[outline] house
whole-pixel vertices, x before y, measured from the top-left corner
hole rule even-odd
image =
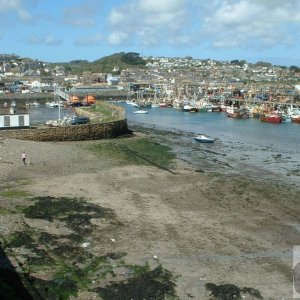
[[[106,73],[95,73],[87,71],[85,72],[83,72],[82,79],[83,84],[91,84],[100,83],[104,83],[106,78]]]
[[[117,85],[119,82],[119,78],[115,76],[112,76],[112,74],[107,74],[107,78],[106,80],[109,85]]]

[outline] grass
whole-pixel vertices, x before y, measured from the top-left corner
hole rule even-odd
[[[87,112],[89,117],[91,117],[91,123],[96,122],[98,123],[100,121],[104,123],[105,122],[111,122],[119,119],[122,114],[122,109],[117,107],[113,105],[108,104],[102,101],[97,101],[95,106],[92,106],[87,108],[83,107],[79,109],[86,112]]]
[[[15,213],[10,210],[6,208],[2,207],[0,207],[0,216],[9,215],[10,214],[12,214]]]
[[[0,196],[10,198],[27,198],[31,196],[28,192],[24,191],[14,190],[6,190],[1,192],[0,191]]]
[[[128,139],[116,140],[102,141],[98,143],[88,146],[90,150],[103,159],[109,159],[114,162],[115,166],[122,165],[147,165],[156,166],[160,168],[168,168],[172,166],[175,154],[171,152],[171,148],[154,142],[149,139],[145,138],[126,138]]]

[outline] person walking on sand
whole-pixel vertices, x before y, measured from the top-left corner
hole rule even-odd
[[[26,155],[25,151],[23,151],[22,156],[22,160],[24,164],[25,166],[26,164]]]

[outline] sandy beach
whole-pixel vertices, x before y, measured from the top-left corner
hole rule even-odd
[[[13,234],[26,228],[38,232],[46,232],[50,235],[65,235],[71,231],[61,221],[51,221],[47,219],[26,217],[17,207],[31,205],[29,197],[84,198],[90,204],[109,209],[115,217],[112,222],[105,217],[98,219],[92,219],[93,229],[83,235],[78,244],[73,244],[83,252],[95,256],[102,256],[108,253],[126,253],[122,260],[131,265],[143,265],[147,262],[152,269],[160,265],[174,275],[176,286],[175,290],[178,299],[209,299],[211,292],[207,287],[225,285],[237,290],[243,291],[246,299],[256,299],[260,296],[266,299],[292,299],[292,246],[300,244],[299,205],[299,186],[294,183],[289,184],[274,179],[274,174],[259,170],[252,177],[240,172],[239,168],[245,170],[250,167],[244,162],[232,162],[229,168],[224,161],[213,159],[215,150],[202,147],[191,153],[198,161],[196,165],[192,163],[192,156],[187,160],[178,154],[171,168],[161,168],[156,165],[116,165],[112,159],[102,158],[89,150],[89,146],[103,141],[71,142],[65,143],[43,143],[6,139],[0,139],[0,174],[1,182],[0,215],[2,243],[6,244],[7,255],[14,262],[22,262],[21,273],[25,265],[30,269],[30,276],[50,280],[53,274],[47,269],[31,269],[27,264],[31,251],[22,248],[10,247],[8,242]],[[133,136],[126,139],[137,139],[147,136],[161,144],[164,140],[176,153],[176,137],[167,138],[158,135],[134,132]],[[93,288],[79,288],[76,299],[103,299],[96,290],[97,281],[93,279]],[[103,286],[111,281],[115,282],[124,280],[124,272],[120,268],[113,278],[104,278],[99,284]],[[8,191],[21,191],[26,193],[27,197],[9,196]],[[23,149],[26,153],[29,164],[24,166],[21,159]],[[204,152],[206,159],[198,159]],[[24,251],[28,254],[24,260]]]

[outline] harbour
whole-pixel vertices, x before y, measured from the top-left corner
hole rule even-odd
[[[165,131],[165,138],[173,141],[177,139],[177,145],[176,150],[185,161],[189,161],[191,164],[199,167],[202,163],[201,155],[195,158],[195,151],[212,151],[212,153],[216,153],[211,160],[223,161],[224,164],[234,164],[240,172],[247,176],[258,176],[278,180],[299,185],[300,167],[300,149],[299,124],[295,123],[287,123],[277,124],[261,122],[258,118],[238,119],[229,118],[225,112],[199,113],[191,113],[171,108],[155,108],[149,109],[149,113],[144,115],[138,115],[133,113],[135,108],[123,102],[117,104],[125,108],[129,128],[137,126],[137,131],[141,128],[148,128],[151,136],[151,130],[160,130]],[[214,144],[199,145],[193,142],[193,137],[198,134],[205,134],[216,139]],[[223,171],[231,173],[230,168]],[[219,167],[215,165],[215,170]]]
[[[229,118],[225,112],[192,113],[173,108],[149,108],[147,114],[134,114],[137,108],[121,100],[113,103],[124,108],[129,128],[134,132],[132,138],[125,138],[75,143],[71,142],[47,143],[21,141],[32,159],[31,165],[18,167],[16,174],[13,165],[5,165],[8,171],[3,176],[9,174],[32,178],[33,184],[28,185],[27,189],[36,193],[46,190],[51,195],[97,196],[97,205],[111,205],[131,227],[125,232],[127,225],[110,230],[104,242],[105,247],[127,247],[134,244],[139,256],[134,253],[133,262],[142,264],[149,257],[159,258],[164,266],[175,269],[177,274],[184,274],[178,281],[179,296],[189,289],[197,296],[205,292],[205,282],[219,282],[219,264],[223,265],[220,277],[224,277],[232,266],[237,269],[227,280],[238,286],[251,286],[265,296],[281,293],[282,297],[288,294],[289,282],[279,285],[269,280],[263,281],[269,271],[258,272],[256,268],[270,266],[268,259],[272,260],[272,275],[278,264],[289,264],[291,250],[287,245],[293,237],[290,229],[298,226],[294,218],[299,185],[299,124],[293,123],[274,124],[262,122],[256,118],[239,119]],[[163,149],[168,145],[176,157],[176,167],[162,168],[159,162],[153,163],[152,150],[139,149],[140,140],[150,140],[152,144]],[[41,103],[27,108],[33,124],[43,124],[45,119],[58,117],[59,109],[62,116],[74,108],[49,107]],[[114,150],[118,154],[119,149],[151,166],[120,165],[118,159],[114,162]],[[4,146],[1,155],[6,161],[11,160],[17,161],[16,145],[20,145],[20,141],[3,139]],[[192,139],[198,133],[208,134],[214,138],[214,143],[198,143]],[[96,229],[91,239],[81,244],[85,247],[93,247],[100,239]],[[111,145],[99,156],[90,151],[92,145],[98,146]],[[258,280],[244,278],[241,274],[246,267]],[[138,227],[143,237],[147,234],[146,239],[132,238],[132,233]],[[243,226],[254,229],[245,238]],[[232,232],[232,220],[240,230]],[[145,226],[144,214],[150,222]],[[156,150],[158,158],[162,155],[161,150]],[[152,241],[150,250],[148,245],[149,237]],[[157,224],[162,224],[162,228],[158,230]],[[278,232],[278,226],[285,229]],[[172,248],[175,240],[177,248]],[[191,278],[196,282],[190,285]],[[174,234],[168,228],[176,230]],[[104,229],[100,234],[107,234]],[[271,238],[272,247],[268,246]],[[227,243],[229,239],[235,243]],[[218,274],[213,273],[218,268]]]
[[[300,298],[300,64],[298,34],[300,27],[300,1],[258,1],[242,0],[210,1],[146,1],[134,0],[104,1],[37,1],[14,0],[1,2],[0,109],[0,259],[1,299],[124,300],[283,300]]]

